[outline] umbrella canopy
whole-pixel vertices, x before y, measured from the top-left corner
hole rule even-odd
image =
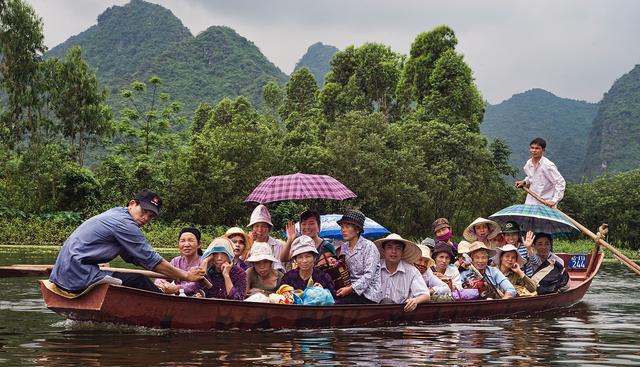
[[[342,218],[342,214],[329,214],[325,215],[321,215],[320,218],[321,223],[319,237],[337,239],[341,240],[342,238],[340,227],[336,222]],[[390,233],[390,231],[378,223],[369,218],[365,218],[364,229],[363,236],[370,239],[373,238],[380,238]]]
[[[272,176],[260,183],[244,201],[247,202],[256,202],[262,204],[279,201],[288,200],[315,199],[326,199],[341,200],[356,197],[352,191],[333,177],[326,175],[320,175],[298,173],[294,174],[279,176]]]
[[[530,230],[534,232],[543,232],[551,234],[569,234],[578,230],[569,220],[552,208],[543,205],[525,204],[516,204],[503,209],[488,217],[503,224],[509,221],[513,221],[519,224],[522,231]]]

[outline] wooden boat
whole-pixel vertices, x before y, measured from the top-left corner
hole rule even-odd
[[[187,298],[150,292],[127,287],[104,284],[77,298],[69,299],[52,292],[40,281],[40,287],[47,307],[69,319],[108,322],[157,328],[206,330],[253,329],[368,327],[402,323],[423,323],[458,321],[479,318],[502,317],[523,314],[531,314],[550,310],[570,307],[580,301],[587,291],[603,260],[603,254],[599,253],[592,262],[591,254],[569,255],[561,253],[570,275],[570,288],[567,292],[526,298],[517,298],[506,300],[485,300],[422,304],[413,312],[403,312],[403,305],[351,305],[317,306],[265,304],[230,300]]]

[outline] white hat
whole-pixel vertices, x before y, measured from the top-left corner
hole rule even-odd
[[[294,258],[301,253],[312,252],[317,255],[318,253],[316,248],[315,243],[311,237],[303,235],[293,240],[291,247],[291,258]]]
[[[458,247],[457,250],[458,254],[462,254],[469,253],[469,249],[471,245],[472,244],[467,241],[463,240],[458,243]]]
[[[520,266],[524,265],[526,261],[521,255],[515,246],[511,244],[508,244],[496,249],[496,253],[494,257],[493,258],[493,263],[496,267],[500,268],[501,259],[502,255],[504,252],[515,251],[517,255],[517,262]]]
[[[405,244],[402,259],[411,264],[413,264],[420,258],[422,253],[419,247],[414,243],[408,240],[403,239],[400,235],[393,233],[382,239],[379,239],[374,242],[382,256],[382,245],[387,242],[397,242]]]
[[[501,231],[501,228],[499,224],[493,221],[481,217],[477,217],[463,232],[463,236],[466,240],[471,242],[479,240],[475,232],[474,227],[480,224],[485,224],[489,227],[489,231],[487,235],[487,239],[492,239],[498,235]]]
[[[275,263],[279,261],[274,257],[271,247],[268,243],[264,242],[254,242],[252,246],[251,250],[249,254],[249,258],[244,261],[252,263],[258,262],[263,260],[267,260],[271,261]]]
[[[257,223],[261,222],[266,223],[271,227],[273,227],[271,220],[271,216],[266,206],[261,204],[260,203],[253,211],[250,218],[250,222],[247,227],[250,227]]]
[[[416,245],[421,251],[421,257],[427,259],[427,267],[431,267],[431,266],[435,265],[435,261],[432,259],[431,254],[431,250],[428,246],[420,244]]]

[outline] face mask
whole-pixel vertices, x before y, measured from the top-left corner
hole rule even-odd
[[[436,236],[436,238],[438,241],[447,242],[451,239],[453,234],[451,229],[449,229],[449,231],[445,234],[440,236]]]

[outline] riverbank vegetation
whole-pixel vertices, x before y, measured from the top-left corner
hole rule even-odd
[[[60,243],[82,220],[114,206],[122,206],[141,188],[153,188],[165,200],[160,219],[147,232],[154,246],[173,244],[179,228],[186,223],[208,228],[211,235],[222,233],[224,227],[246,224],[252,207],[242,201],[260,181],[272,175],[300,172],[329,174],[349,186],[359,197],[345,202],[283,203],[270,206],[278,229],[308,205],[327,213],[354,206],[395,232],[414,239],[431,235],[431,222],[438,217],[448,217],[458,235],[475,217],[485,216],[522,199],[520,194],[502,178],[515,174],[508,162],[509,150],[502,140],[489,141],[479,133],[485,106],[464,57],[456,50],[457,40],[454,31],[445,25],[417,35],[407,56],[399,54],[378,42],[348,47],[334,56],[321,89],[307,68],[298,69],[283,86],[272,81],[263,88],[263,102],[258,109],[247,97],[226,98],[214,106],[203,100],[195,111],[183,111],[182,104],[169,96],[160,77],[134,82],[120,93],[124,109],[112,112],[105,102],[105,91],[101,89],[78,48],[71,49],[63,59],[43,59],[42,22],[28,5],[19,0],[9,0],[0,10],[0,51],[2,57],[0,87],[7,97],[1,106],[0,183],[0,243]],[[590,209],[592,192],[613,195],[624,178],[609,177],[598,183],[570,186],[563,207],[594,229],[601,219],[613,217],[611,239],[635,245],[635,219],[626,208],[627,195],[601,197],[598,205],[613,207],[608,217]]]

